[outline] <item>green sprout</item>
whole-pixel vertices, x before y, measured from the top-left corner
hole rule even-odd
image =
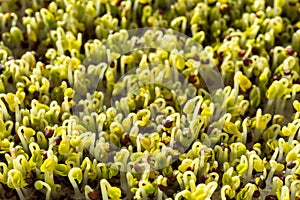
[[[79,197],[81,194],[80,190],[78,186],[78,185],[75,180],[77,180],[79,184],[82,182],[82,172],[80,168],[73,167],[75,168],[72,168],[69,172],[68,176],[71,183],[74,189],[75,196]]]
[[[108,198],[110,198],[114,200],[120,199],[121,197],[121,191],[120,189],[116,187],[112,187],[107,180],[103,179],[101,179],[100,184],[101,191],[102,193],[103,199],[108,200]]]
[[[51,187],[46,183],[42,181],[36,181],[34,185],[37,190],[39,190],[43,188],[44,186],[47,190],[46,195],[46,200],[50,200],[51,198]]]
[[[17,189],[16,190],[17,192],[19,197],[21,200],[25,200],[26,198],[25,199],[26,192],[24,195],[24,191],[27,191],[24,188],[26,185],[24,178],[24,177],[21,172],[16,169],[10,169],[8,172],[7,185],[11,188]]]

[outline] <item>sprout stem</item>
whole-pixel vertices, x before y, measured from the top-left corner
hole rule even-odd
[[[21,188],[15,188],[20,199],[21,200],[25,200],[25,197],[23,193],[22,192]]]

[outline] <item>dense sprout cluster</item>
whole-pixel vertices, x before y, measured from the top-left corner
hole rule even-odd
[[[218,199],[300,199],[300,104],[299,100],[300,84],[300,70],[299,66],[300,42],[300,3],[295,0],[151,0],[1,0],[0,6],[0,199],[126,199]],[[161,27],[141,33],[127,31],[142,27]],[[215,81],[219,74],[224,82],[223,86]],[[138,84],[146,80],[157,84]],[[135,85],[136,91],[129,90]],[[162,87],[163,83],[169,87]]]

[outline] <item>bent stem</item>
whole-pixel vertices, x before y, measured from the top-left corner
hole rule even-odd
[[[111,187],[107,180],[105,179],[101,179],[100,184],[101,191],[103,200],[109,200],[108,197],[108,190],[107,192],[108,188],[109,188]]]
[[[74,189],[75,196],[78,197],[82,194],[81,193],[77,184],[75,180],[76,178],[79,184],[80,182],[81,184],[82,178],[82,172],[80,168],[76,167],[75,167],[71,169],[68,175],[70,181]]]
[[[0,94],[0,106],[2,111],[4,115],[4,119],[7,120],[9,120],[11,117],[9,114],[7,109],[3,101],[2,102],[2,97],[6,96],[4,94]]]
[[[34,185],[37,190],[38,190],[42,189],[43,185],[47,190],[46,195],[46,200],[50,200],[51,194],[51,189],[50,185],[44,182],[39,180],[40,181],[36,181]]]

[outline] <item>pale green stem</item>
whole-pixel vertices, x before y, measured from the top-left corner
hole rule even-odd
[[[250,151],[250,157],[248,163],[248,170],[247,177],[247,181],[251,181],[250,180],[252,177],[253,168],[254,162],[254,158],[259,159],[260,159],[260,157],[256,155],[256,153],[252,151],[251,153]]]
[[[228,185],[226,185],[222,187],[221,190],[221,200],[227,200],[226,194],[226,190],[229,189],[230,189],[232,188]]]
[[[11,118],[8,112],[6,107],[1,98],[4,96],[2,95],[0,95],[0,106],[2,111],[4,115],[4,119],[7,120],[9,120]]]
[[[85,169],[84,170],[84,175],[82,183],[82,189],[86,184],[87,186],[87,182],[89,177],[88,176],[88,172],[90,171],[91,167],[91,165],[89,164],[91,164],[89,159],[86,157],[85,159],[87,163],[87,165]]]
[[[277,99],[274,99],[270,98],[269,100],[268,98],[267,105],[265,107],[265,111],[266,113],[270,113],[274,103],[276,100]]]
[[[298,180],[294,180],[296,181],[293,181],[290,188],[291,188],[291,199],[295,199],[295,196],[297,192],[300,185],[300,181]]]
[[[276,169],[277,165],[277,163],[273,164],[276,166],[272,166],[271,164],[271,169],[268,174],[266,181],[267,185],[272,185],[272,179]],[[277,161],[272,160],[275,162]],[[271,159],[270,163],[272,161]]]
[[[102,179],[100,182],[100,186],[103,200],[109,200],[108,198],[108,194],[107,189],[111,187],[107,181],[108,180]]]
[[[45,173],[45,180],[44,178],[45,182],[46,183],[50,185],[53,186],[55,185],[54,182],[53,176],[53,172],[47,171]]]
[[[69,179],[74,189],[75,197],[79,197],[81,193],[80,192],[79,188],[75,180],[73,179],[75,178],[69,177]]]
[[[288,187],[284,185],[281,189],[281,195],[280,199],[291,199],[290,196],[290,191]]]
[[[137,139],[136,137],[137,148],[137,152],[141,152],[142,148],[141,142],[140,141],[142,137],[142,134],[138,134]]]
[[[20,199],[21,200],[25,200],[26,199],[21,189],[22,188],[15,188],[17,192]]]
[[[208,192],[208,193],[206,197],[207,198],[211,198],[211,197],[214,193],[218,186],[217,182],[212,182],[208,183],[206,187]]]
[[[181,173],[177,175],[176,178],[178,183],[179,183],[181,190],[184,190],[185,186],[184,188],[184,182],[182,180],[183,174]]]
[[[279,148],[277,147],[276,146],[275,151],[272,156],[270,160],[277,160],[277,159],[279,152]]]
[[[284,148],[285,140],[283,138],[279,138],[278,142],[279,150],[279,154],[277,160],[278,161],[280,162],[283,161],[284,157]]]
[[[25,152],[29,153],[28,145],[26,140],[24,136],[21,132],[22,131],[20,130],[25,128],[21,126],[20,128],[19,126],[17,133],[19,137],[23,147],[25,151]]]
[[[46,200],[50,200],[51,198],[51,189],[50,185],[46,183],[41,181],[40,183],[47,189],[46,196]]]

